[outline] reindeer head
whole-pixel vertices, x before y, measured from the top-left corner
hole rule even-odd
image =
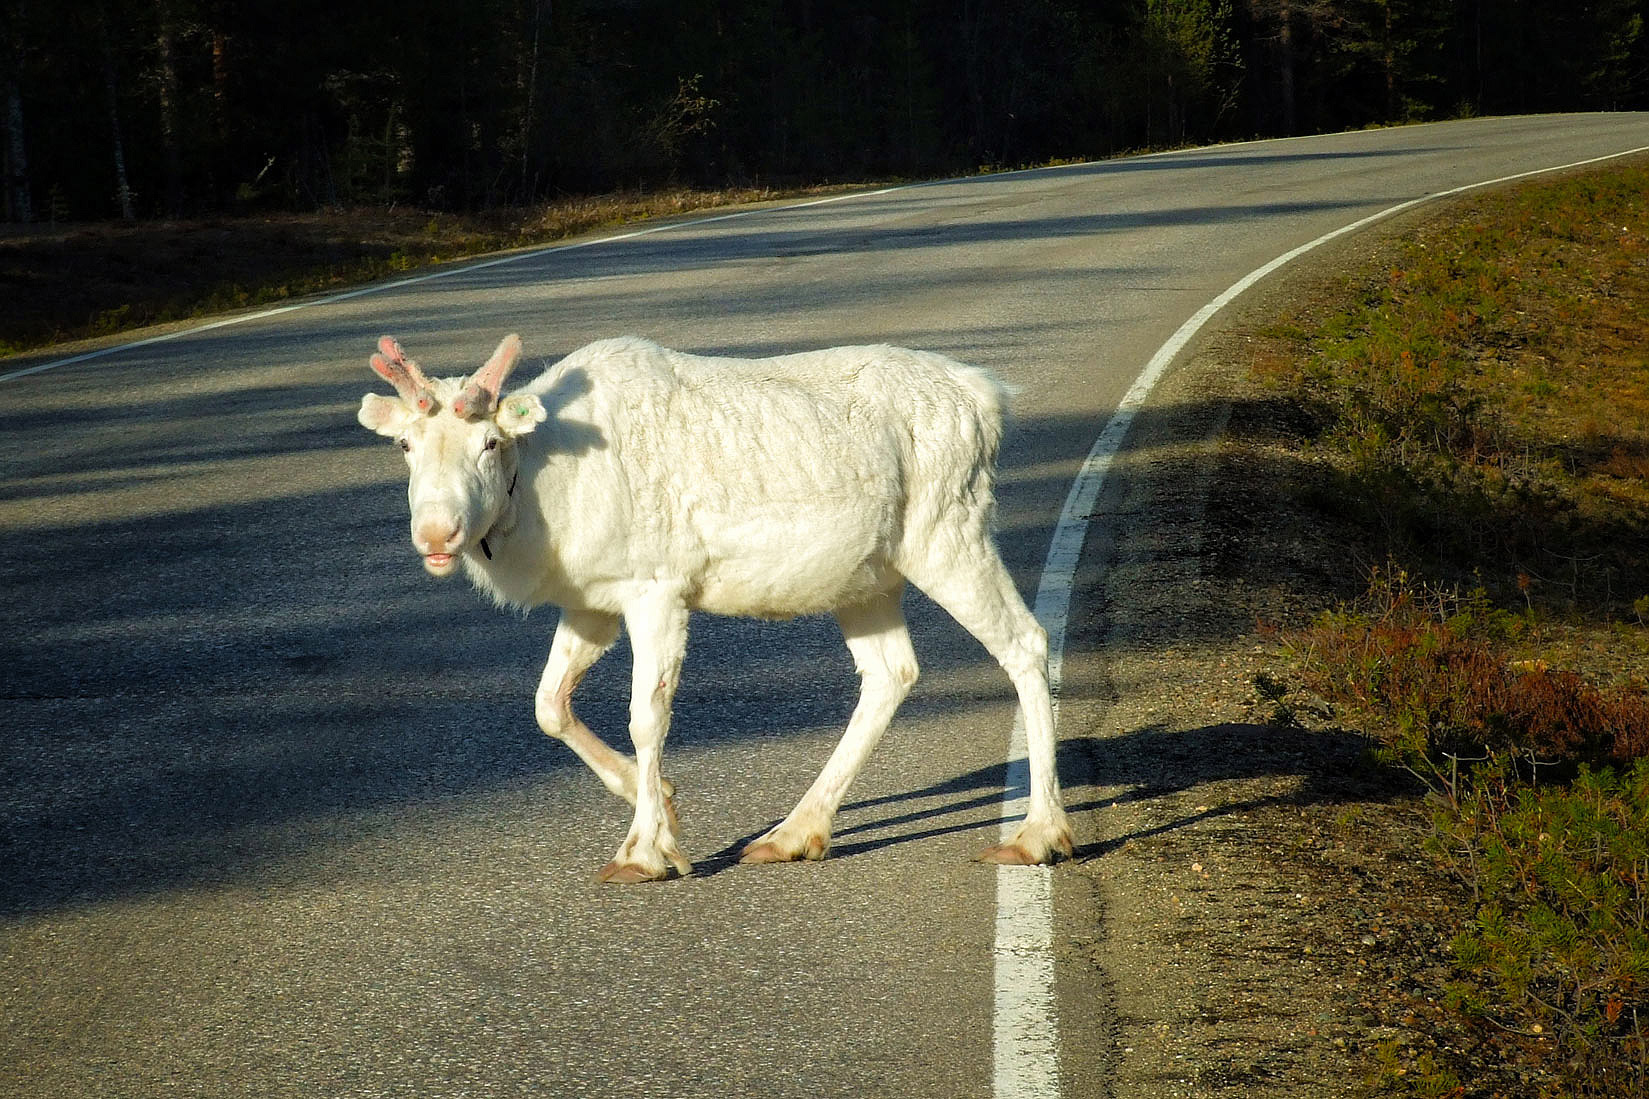
[[[396,388],[397,398],[370,393],[363,397],[358,419],[365,428],[398,441],[408,462],[412,541],[430,573],[443,577],[455,570],[461,554],[481,544],[509,504],[518,467],[513,440],[530,432],[548,417],[537,395],[515,392],[500,399],[501,390],[521,351],[520,337],[512,334],[503,339],[485,365],[468,379],[428,378],[392,337],[383,337],[369,363],[372,369]]]

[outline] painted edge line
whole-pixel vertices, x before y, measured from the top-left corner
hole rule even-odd
[[[884,195],[904,187],[888,187],[772,206],[768,206],[645,227],[623,233],[585,239],[530,249],[399,279],[375,283],[329,295],[190,326],[162,334],[110,346],[0,374],[1,383],[151,345],[169,342],[212,330],[254,322],[287,313],[314,308],[423,283],[564,252],[611,244],[666,232],[764,214],[781,213],[835,203]]]
[[[1649,152],[1648,146],[1475,182],[1399,203],[1330,231],[1279,256],[1250,272],[1192,315],[1150,358],[1097,438],[1074,479],[1053,533],[1033,609],[1049,640],[1049,680],[1057,721],[1064,649],[1074,577],[1097,500],[1134,419],[1172,363],[1209,320],[1262,279],[1322,245],[1417,206],[1482,188]],[[997,874],[993,1006],[993,1094],[996,1099],[1058,1099],[1060,1093],[1058,1025],[1052,950],[1052,868],[999,866]],[[1004,837],[1026,812],[1029,781],[1026,739],[1022,716],[1016,716],[1010,742],[1004,797]]]

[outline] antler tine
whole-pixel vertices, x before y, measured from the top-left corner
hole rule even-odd
[[[489,415],[495,408],[505,380],[516,364],[522,349],[521,338],[516,334],[511,334],[503,339],[485,365],[475,373],[452,404],[453,412],[459,416],[480,417]]]
[[[392,337],[386,335],[380,338],[378,345],[380,353],[373,355],[369,361],[374,370],[392,384],[405,402],[426,413],[433,411],[435,404],[429,382],[415,361],[407,357],[397,341]]]
[[[405,354],[397,340],[388,335],[381,337],[378,345],[381,352],[391,361],[405,368],[415,382],[427,388],[428,380],[417,363]]]

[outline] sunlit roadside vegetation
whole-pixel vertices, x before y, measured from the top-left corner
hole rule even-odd
[[[1296,446],[1316,474],[1301,481],[1303,502],[1348,534],[1347,567],[1369,566],[1367,592],[1286,638],[1304,682],[1373,742],[1380,759],[1409,769],[1429,787],[1437,816],[1431,850],[1468,886],[1472,899],[1453,934],[1457,980],[1446,992],[1453,1010],[1499,1032],[1573,1096],[1649,1095],[1649,466],[1649,169],[1640,164],[1491,194],[1404,238],[1391,267],[1346,280],[1330,297],[1266,332],[1257,372],[1305,412]],[[1376,1087],[1406,1094],[1472,1095],[1469,1076],[1434,1061],[1376,1066]]]

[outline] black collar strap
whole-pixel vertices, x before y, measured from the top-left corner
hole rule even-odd
[[[479,540],[479,544],[487,560],[491,560],[493,556],[485,536]],[[507,491],[507,496],[512,497],[519,478],[519,466]]]

